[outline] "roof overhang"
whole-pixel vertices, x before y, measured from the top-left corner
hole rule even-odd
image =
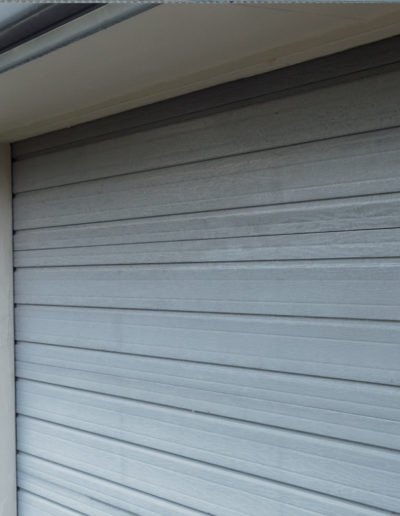
[[[400,4],[384,5],[319,4],[311,5],[287,4],[209,5],[182,4],[157,6],[145,12],[136,12],[126,16],[127,9],[142,7],[134,4],[107,5],[48,31],[12,49],[20,61],[18,65],[0,74],[0,141],[13,141],[51,131],[232,80],[265,72],[395,35],[400,34]],[[37,55],[24,56],[23,50],[40,44],[48,49]],[[98,19],[103,11],[103,21],[93,31],[89,27],[88,20]],[[68,38],[57,40],[63,44],[53,44],[61,34],[69,32]],[[106,8],[116,16],[110,24],[111,16],[104,17]],[[81,32],[72,29],[80,26]]]

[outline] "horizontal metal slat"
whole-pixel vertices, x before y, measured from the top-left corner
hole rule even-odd
[[[268,496],[263,488],[265,481],[258,478],[163,453],[131,444],[25,417],[19,415],[19,450],[38,455],[43,458],[92,473],[134,487],[142,483],[151,483],[153,492],[161,494],[168,490],[171,500],[180,501],[197,494],[200,498],[189,505],[202,510],[211,509],[212,515],[229,514],[229,508],[249,515],[259,515],[266,506]],[[291,450],[287,457],[285,453],[285,446],[276,449],[267,468],[273,479],[297,485],[387,510],[396,511],[399,503],[397,487],[400,475],[398,456],[370,451],[370,457],[351,453],[346,448],[331,458],[327,447],[323,446],[321,457],[317,458],[309,454]],[[307,456],[310,462],[304,461]]]
[[[277,483],[264,481],[264,493],[267,498],[265,507],[273,516],[278,515],[276,502],[282,503],[285,510],[285,515],[294,516],[298,514],[305,516],[337,516],[337,510],[344,516],[389,516],[388,512],[370,508],[357,504],[336,499]],[[80,471],[61,466],[24,453],[18,453],[18,467],[20,472],[51,482],[55,478],[62,478],[65,485],[72,486],[74,490],[87,494],[93,494],[102,499],[111,497],[121,504],[128,503],[132,500],[137,504],[137,491],[114,482],[110,482],[97,476],[93,476]],[[169,512],[162,512],[160,505],[152,505],[158,514],[167,516],[178,514],[184,516],[200,515],[204,513],[195,510],[183,509],[178,513],[179,506],[171,503],[169,507]],[[141,499],[147,500],[151,499],[156,504],[157,498],[141,493]],[[140,512],[145,516],[153,516],[144,512]],[[243,513],[239,511],[234,513],[236,516]],[[224,514],[232,514],[232,512],[225,512]]]
[[[27,492],[33,495],[35,501],[39,508],[43,500],[47,500],[49,509],[53,503],[77,512],[73,513],[80,516],[88,515],[93,516],[140,516],[136,512],[121,510],[113,506],[107,505],[94,498],[84,496],[79,493],[61,487],[53,482],[43,482],[33,475],[29,475],[18,473],[18,484],[23,493]],[[150,516],[156,516],[154,512]],[[58,515],[57,510],[54,514]],[[53,512],[49,513],[53,516]]]
[[[184,460],[168,455],[100,437],[19,416],[19,430],[21,434],[19,441],[19,450],[30,453],[35,449],[35,454],[41,457],[104,479],[175,501],[218,516],[254,515],[259,513],[268,505],[272,515],[278,514],[278,504],[268,497],[268,484],[258,479],[249,479],[241,475],[193,461]],[[296,509],[301,516],[310,516],[309,512]]]
[[[14,230],[25,229],[155,216],[210,210],[216,210],[335,198],[396,192],[400,192],[400,179],[398,173],[398,164],[400,157],[399,141],[400,129],[374,133],[237,156],[163,169],[131,174],[23,193],[14,197]],[[64,158],[56,154],[55,160],[62,163]],[[29,170],[30,178],[35,176],[34,171]],[[85,151],[92,156],[90,148]]]
[[[72,510],[52,502],[47,499],[24,490],[19,490],[18,495],[18,511],[21,516],[82,516],[82,513]]]
[[[244,367],[396,385],[400,385],[400,375],[397,365],[400,360],[400,327],[397,323],[383,322],[315,319],[311,318],[269,317],[124,310],[116,310],[25,305],[17,306],[15,313],[15,332],[17,340],[106,351]]]
[[[21,343],[16,346],[17,377],[34,380],[158,404],[246,421],[286,428],[399,449],[399,435],[400,413],[398,405],[399,389],[392,387],[270,372],[178,361],[33,344]]]
[[[400,227],[400,194],[387,194],[383,195],[367,196],[351,198],[286,204],[263,207],[222,210],[207,212],[115,221],[16,231],[14,238],[14,250],[21,251],[47,249],[136,244],[144,243],[244,237],[284,235],[364,230]]]
[[[309,260],[314,259],[400,257],[400,229],[373,231],[330,232],[321,234],[250,237],[193,241],[99,246],[78,248],[25,251],[15,251],[14,256],[14,267],[37,267],[60,266],[134,264],[222,262],[293,260]]]
[[[323,317],[335,317],[388,320],[400,320],[398,305],[400,289],[400,260],[355,260],[286,262],[169,265],[26,268],[18,269],[15,274],[15,299],[17,303],[54,305],[171,310]]]
[[[20,486],[26,486],[34,492],[47,492],[47,496],[55,495],[68,496],[70,504],[83,499],[89,499],[91,503],[96,504],[96,500],[106,504],[108,508],[107,516],[113,511],[111,515],[130,514],[140,514],[140,516],[169,516],[173,515],[182,516],[202,516],[203,512],[184,507],[112,482],[46,461],[31,455],[21,453],[17,454],[18,482]],[[85,514],[92,515],[91,506]]]
[[[268,478],[281,477],[280,469],[311,471],[313,463],[316,468],[321,457],[327,460],[341,460],[346,464],[363,460],[375,464],[378,470],[382,469],[383,460],[394,463],[399,460],[397,452],[375,449],[309,435],[305,435],[267,426],[261,426],[199,413],[185,411],[99,394],[23,380],[17,382],[17,413],[24,415],[117,439],[196,460],[200,460],[242,472]],[[338,411],[336,424],[346,426],[346,419]],[[348,435],[353,436],[358,429],[354,423]],[[294,462],[307,462],[307,466],[293,467]],[[321,428],[316,420],[314,429],[317,433]],[[368,430],[368,417],[366,417],[366,430]],[[308,408],[304,407],[304,419]],[[383,422],[380,431],[385,431]],[[386,421],[386,427],[392,426]],[[330,435],[329,430],[323,435]],[[400,471],[398,463],[396,472]]]

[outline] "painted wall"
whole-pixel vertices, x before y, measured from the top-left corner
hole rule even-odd
[[[13,276],[12,253],[12,210],[10,149],[8,144],[0,144],[0,516],[16,516],[16,485],[15,462],[15,412],[14,389],[14,348],[13,325]]]

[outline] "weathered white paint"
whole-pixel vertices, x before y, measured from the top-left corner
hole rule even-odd
[[[12,256],[12,209],[10,149],[8,144],[0,144],[0,516],[16,516],[16,486],[15,463],[15,413],[14,390],[14,350],[13,327],[13,279]]]

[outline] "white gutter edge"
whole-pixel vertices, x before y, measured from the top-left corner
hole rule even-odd
[[[4,53],[0,54],[0,73],[7,71],[53,51],[104,29],[159,5],[155,3],[136,3],[134,4],[107,4],[45,33]]]

